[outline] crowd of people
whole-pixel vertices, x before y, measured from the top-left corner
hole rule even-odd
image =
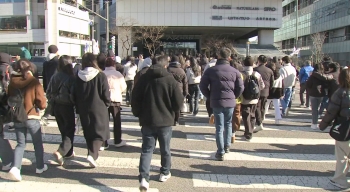
[[[196,116],[199,111],[199,101],[204,99],[210,123],[214,124],[216,129],[216,160],[221,161],[225,160],[225,154],[229,153],[231,144],[235,142],[235,134],[240,128],[242,119],[244,127],[244,138],[249,142],[253,140],[253,134],[263,130],[265,117],[272,103],[275,110],[275,124],[279,125],[283,117],[288,116],[296,83],[300,80],[300,107],[312,108],[312,121],[311,128],[323,130],[330,126],[339,125],[350,116],[349,102],[350,74],[349,68],[341,69],[339,65],[326,56],[321,63],[312,64],[309,60],[298,70],[288,56],[270,58],[261,54],[256,61],[250,56],[240,59],[227,48],[220,49],[209,58],[205,56],[192,57],[179,54],[170,56],[162,55],[145,58],[141,54],[137,59],[128,55],[124,65],[121,64],[121,58],[110,52],[96,56],[91,53],[83,54],[81,64],[77,63],[75,58],[67,55],[59,55],[57,46],[50,45],[48,59],[43,65],[43,86],[34,75],[35,71],[32,63],[27,58],[21,58],[10,67],[10,56],[4,53],[0,53],[1,84],[0,89],[1,110],[0,127],[0,157],[2,161],[2,170],[9,171],[9,177],[16,181],[21,181],[21,165],[26,143],[27,131],[32,137],[36,160],[36,173],[40,174],[48,169],[43,157],[44,152],[42,139],[41,122],[47,123],[49,115],[54,116],[61,134],[62,141],[53,155],[57,163],[62,166],[66,159],[75,157],[74,142],[77,115],[81,123],[87,146],[87,160],[92,168],[98,166],[99,151],[108,149],[110,136],[109,126],[110,114],[113,120],[114,147],[122,147],[127,144],[122,138],[121,121],[121,106],[123,101],[122,92],[126,93],[126,105],[131,106],[133,115],[138,117],[142,135],[142,143],[139,170],[140,190],[146,191],[149,187],[150,162],[157,140],[160,146],[161,164],[159,181],[166,182],[171,176],[171,154],[170,143],[172,135],[172,126],[178,126],[180,117],[189,114]],[[17,145],[13,152],[9,141],[4,139],[3,126],[6,121],[8,98],[15,96],[18,91],[22,97],[24,109],[27,117],[23,122],[15,121],[13,126],[16,133]],[[336,141],[337,168],[331,183],[342,188],[350,188],[345,179],[349,168],[344,158],[350,157],[349,141]],[[322,117],[324,109],[328,109],[319,125],[317,120]],[[44,116],[40,118],[40,110],[45,110]],[[303,98],[306,90],[306,99]]]

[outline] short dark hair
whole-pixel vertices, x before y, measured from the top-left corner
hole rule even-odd
[[[243,64],[244,62],[244,66],[253,66],[254,65],[254,61],[252,57],[250,56],[248,56],[244,59]]]
[[[76,57],[72,56],[74,57],[71,57],[72,63],[76,63],[77,61]]]
[[[340,73],[338,78],[339,84],[340,87],[343,88],[349,89],[350,87],[350,68],[346,68],[348,69],[343,69]]]
[[[157,65],[166,66],[168,65],[168,56],[164,55],[162,55],[155,58],[156,59],[156,63]]]
[[[231,54],[231,50],[227,48],[221,48],[219,52],[219,56],[222,58],[226,58],[225,59],[229,58]]]
[[[291,61],[290,57],[288,56],[284,56],[283,58],[282,56],[282,61],[284,61],[286,63],[290,63]]]
[[[264,64],[267,63],[267,57],[265,55],[261,55],[258,57],[258,61]]]
[[[109,57],[106,59],[105,66],[106,67],[112,67],[116,66],[116,64],[115,60],[112,59],[114,58]]]
[[[331,62],[328,66],[329,70],[330,68],[334,69],[335,72],[338,68],[339,68],[337,64],[333,62],[332,64]]]
[[[57,72],[58,71],[68,74],[70,76],[74,76],[72,62],[72,58],[70,56],[66,55],[61,55],[63,56],[60,56],[57,68]]]
[[[97,61],[95,55],[92,53],[85,53],[82,57],[82,68],[84,69],[88,67],[92,67],[96,69],[100,70],[99,66],[97,65]]]

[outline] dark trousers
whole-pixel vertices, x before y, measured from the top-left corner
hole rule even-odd
[[[235,106],[232,118],[232,131],[233,133],[239,130],[240,129],[241,121],[241,104],[236,104],[236,108]]]
[[[189,95],[190,93],[189,100],[189,106],[190,112],[194,114],[195,116],[198,113],[199,109],[198,103],[199,97],[199,85],[197,84],[190,84],[189,87]]]
[[[300,97],[301,105],[304,105],[304,103],[306,107],[309,107],[309,95],[307,91],[306,90],[306,82],[301,84],[300,85]],[[303,96],[304,92],[306,92],[306,103],[305,100]]]
[[[244,135],[252,135],[254,128],[256,120],[255,116],[256,108],[257,110],[257,105],[255,104],[241,104],[242,117],[245,129],[245,131]]]
[[[10,140],[8,140],[4,138],[3,127],[3,116],[0,116],[0,157],[2,161],[2,164],[3,166],[8,165],[13,162],[14,158],[14,153],[9,141]]]
[[[108,110],[109,113],[112,114],[114,125],[113,129],[114,137],[114,143],[117,144],[121,143],[122,141],[121,137],[122,135],[121,118],[121,107],[120,109],[121,104],[118,102],[114,102],[113,101],[112,106],[109,107]]]
[[[58,152],[63,156],[71,156],[73,152],[73,146],[75,130],[75,119],[74,106],[72,105],[63,105],[56,103],[54,108],[55,118],[57,122],[59,130],[61,134],[62,140],[62,142],[59,147]]]
[[[179,122],[180,112],[181,111],[177,111],[176,113],[175,111],[175,121],[174,119],[175,122],[173,123],[178,122]]]
[[[139,178],[140,182],[144,177],[149,182],[149,176],[150,168],[152,157],[153,152],[155,147],[156,139],[158,139],[160,148],[161,156],[161,164],[160,173],[166,175],[170,174],[171,162],[170,141],[172,136],[172,127],[147,127],[143,126],[141,130],[142,134],[142,150],[140,159],[139,172],[140,173]]]
[[[256,118],[256,123],[258,126],[262,124],[264,116],[265,116],[265,108],[267,100],[267,97],[261,96],[258,101],[256,108],[255,116]]]
[[[209,118],[213,113],[213,110],[210,106],[210,100],[208,97],[206,100],[206,107]]]
[[[130,81],[126,81],[127,86],[126,95],[126,102],[131,102],[131,98],[132,90],[134,85],[134,81],[132,80],[128,80]]]
[[[86,139],[87,146],[88,150],[88,155],[92,156],[94,160],[97,160],[99,153],[100,148],[104,143],[104,141],[96,139],[94,140]]]

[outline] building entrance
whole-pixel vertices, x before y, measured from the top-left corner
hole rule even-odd
[[[163,49],[164,53],[168,55],[172,55],[181,53],[184,55],[190,55],[194,56],[197,52],[196,46],[197,48],[197,42],[164,42]]]

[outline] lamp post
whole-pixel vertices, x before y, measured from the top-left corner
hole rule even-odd
[[[246,46],[246,56],[249,56],[250,54],[250,43],[251,42],[247,41]]]

